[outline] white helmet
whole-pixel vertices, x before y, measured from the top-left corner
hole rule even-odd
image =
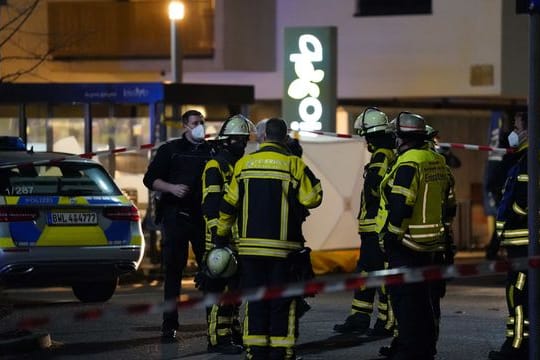
[[[231,249],[227,247],[221,248],[215,248],[209,251],[206,259],[206,263],[208,271],[208,275],[213,278],[226,278],[231,276],[235,274],[237,270],[238,265],[237,260],[234,254]]]
[[[397,117],[393,120],[396,132],[398,137],[412,135],[412,136],[425,135],[427,134],[426,124],[424,118],[420,115],[408,112],[400,112]]]
[[[386,131],[388,126],[388,118],[386,114],[377,108],[373,107],[369,107],[362,112],[356,119],[354,124],[354,128],[359,135],[364,136],[368,134],[382,131]]]
[[[266,118],[261,120],[256,124],[256,139],[258,143],[262,143],[264,141],[266,133],[266,124],[269,119],[270,118]]]
[[[226,137],[234,135],[248,136],[252,133],[256,133],[255,126],[248,118],[240,114],[238,114],[233,116],[226,120],[221,129],[219,133],[220,138]]]

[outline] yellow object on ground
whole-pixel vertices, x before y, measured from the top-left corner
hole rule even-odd
[[[355,270],[359,256],[359,249],[350,249],[346,250],[315,250],[311,252],[311,260],[314,272],[317,275],[332,273],[347,272],[352,272]]]

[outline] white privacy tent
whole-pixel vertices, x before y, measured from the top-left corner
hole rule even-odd
[[[323,192],[323,202],[318,208],[312,210],[303,227],[304,235],[308,246],[313,249],[312,260],[316,274],[337,271],[352,271],[356,265],[359,253],[360,242],[358,233],[357,217],[360,204],[360,196],[363,186],[363,176],[364,166],[369,162],[370,156],[365,141],[355,138],[341,138],[304,132],[300,132],[299,139],[304,151],[303,156],[304,161],[321,181]]]

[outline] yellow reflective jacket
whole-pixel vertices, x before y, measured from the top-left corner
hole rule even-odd
[[[285,147],[276,143],[267,142],[262,144],[260,150],[243,157],[236,163],[231,181],[226,190],[221,205],[217,231],[218,235],[225,236],[229,233],[231,227],[237,220],[239,236],[239,255],[244,256],[266,256],[284,258],[292,251],[303,247],[302,223],[305,219],[305,209],[319,206],[322,200],[322,190],[320,182],[299,157],[291,155]]]
[[[212,231],[216,231],[219,215],[219,207],[225,190],[225,186],[231,181],[233,173],[234,165],[237,160],[233,155],[226,151],[222,151],[206,164],[202,177],[202,202],[201,206],[203,215],[205,222],[205,248],[207,252],[215,246],[212,242]],[[236,250],[238,238],[237,227],[233,225],[231,231],[231,247]]]
[[[374,232],[376,228],[376,218],[380,200],[380,188],[379,186],[389,167],[394,160],[395,156],[394,150],[386,148],[377,148],[372,154],[369,162],[366,166],[364,172],[364,184],[361,196],[360,209],[358,217],[358,232]]]
[[[376,232],[383,232],[387,231],[396,235],[399,240],[406,246],[417,251],[445,251],[444,236],[445,209],[454,179],[445,163],[444,157],[426,147],[418,149],[410,149],[399,155],[392,167],[381,183],[381,201],[376,221]],[[405,174],[406,178],[400,178],[401,174]],[[390,201],[389,197],[393,197],[394,201]],[[398,204],[404,204],[401,208]]]

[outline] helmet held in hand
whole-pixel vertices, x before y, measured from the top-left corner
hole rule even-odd
[[[226,278],[230,277],[236,273],[238,265],[236,257],[231,249],[227,247],[221,248],[215,248],[209,251],[208,256],[207,254],[206,264],[209,276],[213,278]]]

